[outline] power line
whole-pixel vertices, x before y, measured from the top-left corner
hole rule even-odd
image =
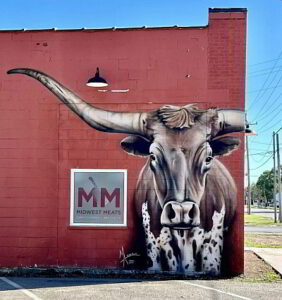
[[[254,162],[258,164],[261,163],[262,160],[266,158],[266,155],[264,155],[259,159],[257,161],[256,156],[251,156],[251,158]]]
[[[251,156],[260,155],[264,155],[269,154],[274,152],[271,150],[270,151],[262,152],[257,153],[249,154]],[[282,150],[282,148],[279,148],[279,150]]]
[[[248,72],[248,74],[250,74],[262,72],[272,69],[271,67],[267,68],[266,68],[254,71]],[[278,66],[276,67],[278,68],[282,66],[280,65]],[[268,71],[267,73],[269,73]]]
[[[263,90],[265,86],[271,76],[272,73],[274,69],[275,68],[278,61],[277,59],[276,61],[272,67],[272,68],[263,84],[262,88]],[[254,102],[250,105],[249,110],[252,108],[255,103],[257,103],[257,99],[258,100],[262,98],[262,96],[260,97],[259,97],[261,93],[262,89],[261,91],[260,89],[257,95],[253,101]],[[282,51],[281,51],[278,57],[279,60],[282,54]],[[276,75],[275,75],[273,80],[271,82],[268,87],[269,87],[271,83],[272,83],[275,78],[277,74],[276,72]],[[265,92],[263,92],[263,94],[264,96]],[[277,88],[277,85],[276,86]]]
[[[260,121],[263,120],[269,116],[279,108],[281,107],[281,104],[278,105],[278,106],[269,113],[266,115],[265,115],[256,121]],[[276,102],[282,95],[282,93],[280,93],[276,99],[273,101]],[[280,112],[282,111],[282,107],[279,111]]]
[[[276,132],[276,134],[282,129],[282,125]]]
[[[261,144],[269,146],[269,143],[267,143],[256,141],[252,141],[252,143]]]
[[[254,75],[251,74],[246,77],[251,78],[263,76],[269,74],[269,72],[267,72],[263,73]],[[277,70],[279,71],[273,71],[273,73],[278,73],[282,70]]]
[[[272,143],[272,141],[271,141],[268,143],[263,143],[263,144],[259,142],[252,140],[251,143],[259,143],[259,145],[254,145],[251,147],[250,148],[251,150],[262,151],[268,151],[270,147],[270,146]]]
[[[275,86],[271,86],[271,87],[263,89],[254,90],[247,93],[250,94],[255,93],[261,90],[264,91],[270,90],[276,88]],[[278,85],[277,87],[282,87],[282,85]]]
[[[263,152],[259,153],[249,154],[249,156],[261,156],[265,157],[272,153],[272,151],[268,151],[270,152]],[[258,164],[260,161],[258,161],[254,159]]]
[[[261,90],[268,90],[273,89],[278,87],[282,87],[282,85],[280,85],[276,87],[272,87],[261,89],[249,91],[248,94],[257,92]]]
[[[273,116],[272,117],[272,121],[275,120],[276,117],[279,116],[282,110],[282,107],[281,109],[277,111],[277,113]],[[262,119],[264,119],[263,117]],[[262,128],[261,126],[260,128]],[[273,112],[273,111],[272,110],[272,112]],[[269,115],[268,114],[268,116],[269,116]]]
[[[282,59],[282,58],[278,58],[274,59],[268,60],[253,64],[249,65],[248,66],[248,67],[252,67],[257,65],[266,64],[270,62],[276,61]]]
[[[272,143],[272,138],[270,138],[270,142],[268,144],[267,148],[265,152],[268,152]],[[252,158],[256,163],[260,163],[264,158],[265,157],[261,157],[261,158],[257,160],[253,157]],[[253,142],[252,140],[251,143]]]
[[[249,169],[253,171],[258,169],[265,165],[273,156],[272,154],[265,162],[258,167],[253,169]]]
[[[270,129],[274,130],[273,129],[276,125],[281,124],[282,120],[281,118],[280,120],[273,125],[260,132],[261,133],[263,133],[269,131]]]
[[[259,115],[266,105],[272,96],[278,85],[282,79],[282,76],[281,76],[278,81],[275,87],[272,91],[268,98],[267,99],[264,103],[262,107],[261,107],[259,111],[256,115],[256,116],[260,116]]]
[[[257,153],[249,154],[249,156],[264,155],[271,153],[272,153],[272,151],[269,151],[265,152],[261,152]]]
[[[270,147],[266,148],[268,149],[263,148],[265,149],[261,148],[253,148],[249,147],[251,151],[255,151],[268,152]]]
[[[270,146],[272,143],[272,137],[268,143],[263,143],[265,145],[267,145],[267,150],[265,151],[268,151],[270,147]],[[252,139],[250,142],[251,143],[258,143],[262,144],[261,142],[256,141]],[[251,138],[254,138],[254,136],[251,136]]]

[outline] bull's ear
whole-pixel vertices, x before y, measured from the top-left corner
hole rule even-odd
[[[212,140],[210,143],[213,152],[213,156],[228,155],[239,147],[240,143],[240,139],[236,137],[230,136],[224,136],[226,137],[222,137]]]
[[[121,141],[121,146],[124,151],[128,153],[133,155],[144,156],[148,156],[149,154],[149,148],[151,144],[151,142],[144,138],[139,136],[128,136]]]

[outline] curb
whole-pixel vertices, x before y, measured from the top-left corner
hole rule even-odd
[[[47,268],[39,267],[26,267],[4,268],[0,268],[0,277],[47,277],[70,278],[97,278],[101,279],[104,278],[146,280],[204,280],[227,279],[234,278],[243,274],[218,275],[210,274],[201,272],[193,273],[186,273],[186,274],[167,271],[158,272],[156,271],[134,270],[128,270],[115,268],[111,269],[102,268],[74,267],[59,267],[55,266]]]

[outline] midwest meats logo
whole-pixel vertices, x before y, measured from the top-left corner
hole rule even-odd
[[[94,187],[88,192],[82,187],[78,187],[77,192],[77,207],[76,212],[77,214],[88,215],[98,214],[109,215],[121,215],[120,208],[120,188],[114,188],[112,192],[109,192],[106,187],[99,188],[96,184],[92,177],[89,177],[89,179],[92,183]]]

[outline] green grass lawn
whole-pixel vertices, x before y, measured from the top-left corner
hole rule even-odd
[[[260,248],[282,248],[282,235],[280,234],[261,234],[249,233],[245,233],[245,246],[249,247]],[[263,216],[251,215],[245,214],[244,217],[244,221],[245,225],[258,226],[274,226],[276,225],[281,227],[282,223],[274,223],[274,220],[271,218]]]
[[[278,223],[274,223],[274,220],[271,218],[262,216],[252,215],[245,214],[244,217],[244,221],[245,225],[260,226],[272,225],[276,225],[281,226],[282,224],[282,223],[276,222]]]
[[[245,233],[245,246],[249,247],[260,248],[282,248],[282,235],[280,234],[261,234],[249,233]]]

